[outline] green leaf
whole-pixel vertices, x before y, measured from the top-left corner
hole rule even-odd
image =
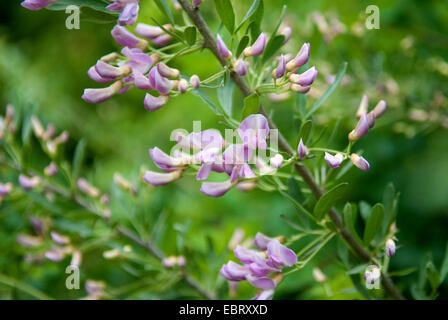
[[[389,272],[388,271],[388,275],[392,277],[393,276],[397,277],[409,275],[409,274],[413,273],[418,270],[417,268],[413,267],[409,268],[408,268],[400,270]]]
[[[282,46],[285,39],[286,38],[282,35],[278,35],[274,37],[273,37],[272,41],[268,42],[265,49],[263,56],[262,62],[264,63],[270,59],[281,47]]]
[[[46,9],[50,10],[59,11],[65,11],[68,6],[73,5],[77,6],[81,8],[84,7],[88,7],[97,11],[102,11],[100,12],[106,13],[110,15],[118,15],[118,13],[106,9],[106,6],[108,6],[108,3],[101,0],[60,0],[58,1],[52,5],[47,7]]]
[[[197,90],[192,90],[191,93],[192,93],[200,98],[216,115],[221,116],[223,115],[223,113],[217,105],[200,89],[195,89]]]
[[[341,183],[325,193],[322,197],[320,197],[316,204],[314,208],[314,214],[317,220],[321,220],[324,216],[334,205],[342,196],[347,189],[349,183]]]
[[[24,145],[28,144],[31,134],[32,123],[31,120],[31,116],[26,116],[26,117],[23,123],[22,130],[22,141]]]
[[[234,34],[235,20],[235,16],[232,5],[230,1],[231,0],[215,0],[216,9],[219,16],[220,16],[221,20],[230,33],[230,34]]]
[[[428,262],[426,265],[427,278],[430,284],[432,291],[435,292],[440,285],[441,283],[441,278],[432,261],[428,261]]]
[[[308,232],[308,230],[304,228],[305,227],[299,225],[295,222],[294,222],[285,216],[284,215],[280,215],[281,219],[285,221],[285,223],[289,225],[292,228],[299,231],[304,232]]]
[[[196,41],[197,30],[196,27],[192,26],[188,27],[184,30],[184,36],[187,42],[190,46],[194,45]]]
[[[174,26],[175,24],[174,18],[173,16],[169,6],[168,5],[166,1],[167,0],[154,0],[156,4],[158,7],[162,12],[170,21]]]
[[[395,219],[397,211],[398,201],[399,197],[399,193],[396,193],[395,190],[393,183],[389,183],[386,188],[383,195],[383,201],[385,212],[385,216],[384,223],[382,227],[382,234],[384,235],[386,234],[389,227]]]
[[[446,276],[448,273],[448,242],[445,250],[445,254],[441,267],[440,273],[440,277],[442,282],[444,281]]]
[[[86,144],[84,139],[81,139],[78,143],[75,150],[74,154],[72,170],[72,177],[73,181],[77,181],[80,175],[81,170],[84,159],[85,154]]]
[[[365,270],[369,265],[370,264],[362,264],[354,267],[347,271],[346,272],[347,275],[358,274],[363,273]]]
[[[367,222],[370,216],[372,208],[367,202],[363,201],[362,200],[359,204],[360,213],[362,218],[363,218],[364,222]]]
[[[233,98],[234,94],[235,84],[228,76],[223,87],[218,88],[217,93],[219,102],[221,106],[225,111],[228,116],[232,115],[233,102]]]
[[[239,57],[243,51],[247,46],[249,42],[249,36],[246,35],[242,37],[239,43],[237,48],[236,57]]]
[[[328,98],[334,91],[339,85],[342,79],[345,74],[347,66],[347,62],[344,62],[334,81],[321,97],[319,98],[311,108],[307,114],[305,118],[307,118],[314,114]]]
[[[343,213],[343,219],[345,227],[347,227],[351,233],[355,238],[358,242],[362,242],[356,231],[355,226],[357,215],[357,210],[356,206],[350,203],[348,203],[344,206]]]
[[[262,0],[254,0],[251,6],[246,14],[238,26],[235,31],[236,32],[243,26],[246,21],[248,21],[252,20],[252,19],[257,12],[261,3],[261,8],[263,7]]]
[[[384,209],[383,205],[378,203],[372,208],[369,219],[367,221],[364,232],[364,236],[363,238],[366,245],[370,244],[370,243],[381,228],[384,216]]]
[[[313,124],[311,120],[308,120],[304,122],[301,127],[300,130],[298,138],[297,145],[300,141],[300,139],[302,139],[304,144],[306,145],[309,139],[312,127]]]
[[[242,119],[244,119],[248,116],[252,114],[258,113],[258,112],[260,105],[259,98],[258,94],[254,93],[244,99],[244,106],[242,114]]]

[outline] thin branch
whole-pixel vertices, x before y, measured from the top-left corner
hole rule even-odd
[[[219,55],[216,41],[201,14],[199,8],[194,8],[188,0],[178,0],[178,1],[195,25],[203,38],[203,45],[210,50],[219,61],[222,66],[226,66],[226,60]],[[370,253],[355,239],[347,228],[343,228],[342,219],[336,209],[332,208],[329,213],[330,218],[334,224],[340,231],[341,235],[357,255],[363,260],[368,262],[372,260]],[[326,191],[318,185],[309,171],[304,165],[296,164],[295,168],[298,173],[303,179],[310,189],[314,196],[319,199]],[[388,295],[395,299],[405,299],[395,286],[389,276],[383,273],[382,276],[382,283]],[[253,93],[252,89],[244,79],[234,72],[230,72],[231,78],[244,96],[248,96]],[[294,150],[279,131],[279,148],[291,156],[295,154]],[[259,112],[267,118],[269,125],[271,129],[277,129],[277,127],[267,113],[263,106],[260,104]]]

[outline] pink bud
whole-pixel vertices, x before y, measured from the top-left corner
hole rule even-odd
[[[226,180],[228,181],[220,182],[203,182],[201,186],[200,190],[203,194],[214,197],[218,197],[222,196],[230,190],[232,186],[232,184],[230,180]]]
[[[290,87],[291,91],[296,92],[301,94],[305,94],[309,92],[311,88],[311,86],[302,86],[298,84],[292,83]]]
[[[150,111],[154,111],[161,108],[164,104],[165,105],[169,98],[170,97],[165,95],[161,95],[158,97],[152,96],[151,94],[147,93],[146,93],[144,101],[144,105],[147,110]]]
[[[362,97],[361,102],[356,113],[356,116],[359,118],[364,114],[368,112],[368,97],[365,93]]]
[[[354,130],[353,130],[349,133],[348,138],[351,141],[355,141],[359,139],[366,134],[369,128],[369,122],[366,114],[363,114],[357,124]]]
[[[194,89],[198,89],[200,86],[200,80],[198,76],[196,75],[192,75],[190,79],[190,83],[191,85]]]
[[[58,173],[58,169],[54,162],[51,162],[44,170],[44,174],[47,176],[53,176],[57,174]]]
[[[167,184],[180,178],[182,173],[182,171],[181,170],[177,170],[172,172],[166,173],[161,173],[150,171],[146,171],[146,172],[143,177],[144,181],[154,186],[162,186]]]
[[[284,158],[283,157],[281,154],[276,154],[274,157],[270,158],[270,164],[275,168],[279,169],[281,166]]]
[[[304,87],[306,86],[310,86],[314,81],[318,73],[314,66],[301,74],[291,74],[289,78],[292,83],[298,84]]]
[[[263,33],[262,32],[252,46],[245,48],[243,52],[244,56],[248,57],[252,56],[256,56],[262,54],[264,51],[266,44],[266,34]]]
[[[304,140],[300,139],[298,147],[298,155],[301,160],[303,160],[307,154],[308,153],[308,149],[303,143],[303,141]]]
[[[334,156],[327,152],[325,152],[325,156],[324,158],[328,164],[331,168],[339,168],[343,160],[344,159],[342,154],[340,153],[338,153]]]
[[[243,60],[242,59],[238,59],[234,64],[234,69],[237,74],[242,77],[244,77],[246,75],[247,71],[246,66]]]
[[[375,116],[376,119],[380,117],[385,113],[386,109],[386,102],[383,100],[381,100],[375,107],[373,110],[373,112]]]
[[[351,154],[350,158],[353,164],[360,169],[364,171],[369,171],[370,167],[369,163],[362,157],[354,153],[352,154]]]
[[[310,45],[309,43],[305,43],[301,48],[295,58],[287,63],[286,68],[288,71],[292,71],[303,65],[308,61],[310,53]]]
[[[388,239],[386,242],[386,255],[390,258],[395,255],[396,248],[395,243],[392,239]]]
[[[280,35],[282,35],[286,38],[285,39],[283,43],[283,45],[287,43],[289,40],[292,34],[292,29],[288,26],[284,27],[280,32]]]
[[[218,52],[220,56],[224,59],[230,59],[232,56],[232,54],[228,49],[226,45],[218,33],[217,38],[217,42]]]
[[[283,55],[281,55],[277,68],[273,70],[272,75],[273,78],[277,79],[283,77],[286,71],[286,66],[285,59]]]
[[[173,79],[178,78],[180,74],[179,70],[168,67],[167,65],[161,62],[157,64],[157,69],[161,76],[171,79]]]
[[[117,25],[112,29],[111,33],[118,45],[125,47],[135,48],[139,48],[143,50],[147,49],[148,44],[146,40],[143,40],[138,38],[125,28],[121,26]]]
[[[183,79],[180,79],[178,85],[178,87],[179,93],[183,94],[186,93],[188,87],[188,83],[187,80]]]
[[[67,245],[70,241],[69,237],[61,235],[54,231],[53,230],[50,234],[53,241],[55,243],[58,245],[64,246],[62,245]]]
[[[199,6],[202,2],[202,0],[192,0],[192,1],[194,8],[198,8]]]
[[[12,191],[13,187],[14,186],[10,183],[6,183],[4,184],[0,183],[0,197],[2,197],[6,196]]]
[[[18,180],[21,187],[26,191],[28,191],[34,188],[39,185],[41,181],[40,177],[36,176],[32,177],[31,178],[23,174],[20,174]]]
[[[134,30],[136,34],[140,36],[149,40],[151,40],[155,38],[164,34],[166,34],[164,30],[158,26],[153,26],[142,23],[138,23]],[[164,26],[165,28],[168,26]]]

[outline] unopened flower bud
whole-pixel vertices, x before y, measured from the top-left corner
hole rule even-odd
[[[232,57],[232,53],[230,51],[227,47],[225,43],[222,39],[218,33],[217,38],[217,42],[218,52],[221,58],[225,59],[229,59]]]
[[[191,86],[195,89],[198,89],[200,85],[200,80],[198,76],[196,75],[192,75],[190,78],[190,82]]]
[[[386,255],[390,258],[395,255],[396,247],[395,242],[391,239],[387,239],[385,247]]]
[[[44,170],[44,174],[47,176],[53,176],[57,174],[58,173],[58,169],[54,162],[51,162]]]
[[[237,189],[242,192],[248,192],[254,190],[257,186],[257,181],[253,179],[249,180],[244,180],[240,182],[235,186],[236,188]]]
[[[281,166],[284,158],[283,157],[281,154],[276,154],[274,157],[270,158],[270,163],[274,168],[279,169]]]
[[[108,63],[113,62],[118,58],[118,54],[115,52],[111,52],[113,53],[110,53],[100,58],[100,60],[105,62]]]
[[[32,177],[31,178],[23,174],[20,174],[18,180],[21,187],[26,191],[28,191],[39,185],[41,181],[40,177],[36,176]]]
[[[237,74],[242,77],[246,76],[247,70],[245,63],[242,59],[239,59],[235,61],[234,65],[234,69]]]
[[[374,126],[375,122],[375,116],[373,112],[373,111],[367,114],[367,119],[369,127],[370,128],[372,128]]]
[[[178,78],[180,74],[179,70],[172,68],[169,67],[165,64],[161,62],[157,64],[157,69],[161,76],[171,79],[173,79]]]
[[[50,234],[52,239],[55,244],[63,246],[69,244],[70,242],[70,241],[69,237],[61,235],[58,233],[54,231],[53,230]]]
[[[89,88],[84,90],[84,92],[82,96],[82,99],[89,103],[99,103],[103,102],[107,100],[116,94],[122,89],[123,85],[121,81],[117,81],[108,87],[95,89]]]
[[[65,255],[65,251],[60,248],[57,248],[55,247],[50,250],[46,252],[45,253],[45,257],[50,260],[56,262],[58,262],[64,259]]]
[[[30,217],[30,221],[33,227],[37,234],[41,234],[45,233],[46,229],[43,222],[39,219],[35,217]]]
[[[147,111],[154,111],[161,108],[169,100],[169,96],[165,95],[161,95],[157,97],[150,95],[152,94],[146,93],[144,101],[144,105]]]
[[[310,53],[310,45],[309,43],[305,43],[301,48],[296,57],[287,63],[286,68],[288,71],[292,71],[298,68],[303,65],[308,61]]]
[[[146,50],[148,46],[148,42],[146,40],[140,39],[134,35],[124,27],[117,25],[112,29],[111,33],[117,44],[124,47],[134,48],[138,48],[142,50]]]
[[[99,59],[95,65],[95,69],[99,76],[106,79],[111,79],[113,80],[128,74],[131,72],[131,68],[128,66],[115,67]]]
[[[296,84],[298,84],[304,87],[312,85],[314,81],[317,76],[318,72],[314,66],[309,69],[301,74],[291,74],[289,78],[290,81]]]
[[[290,89],[294,92],[301,93],[301,94],[305,94],[309,92],[311,88],[311,86],[302,86],[298,84],[293,83],[290,85]]]
[[[128,181],[122,177],[119,173],[115,173],[113,178],[115,183],[116,184],[121,188],[127,191],[131,191],[132,194],[135,195],[137,191],[136,192],[136,187]]]
[[[316,281],[320,283],[322,283],[326,282],[327,278],[323,272],[318,268],[317,267],[313,269],[313,276]]]
[[[42,240],[40,237],[32,236],[24,234],[18,234],[16,238],[17,242],[22,246],[26,248],[30,248],[40,246],[38,245],[42,244]]]
[[[325,152],[325,156],[324,158],[328,164],[331,168],[339,168],[343,160],[344,159],[342,154],[340,153],[338,153],[334,156],[327,152]]]
[[[13,187],[12,183],[8,183],[10,182],[4,184],[0,183],[0,197],[4,197],[6,196],[12,191]]]
[[[74,250],[72,254],[72,259],[70,263],[71,266],[74,266],[79,267],[81,264],[82,259],[82,255],[80,251],[78,250]]]
[[[370,167],[369,163],[362,157],[354,153],[352,155],[351,153],[350,159],[355,166],[364,171],[369,171]]]
[[[286,66],[285,59],[283,55],[281,55],[277,68],[272,71],[272,76],[275,80],[276,79],[283,77],[286,71]]]
[[[376,119],[377,119],[383,115],[385,113],[386,109],[386,102],[383,100],[382,100],[378,102],[378,103],[375,107],[372,112],[374,113]]]
[[[252,46],[245,48],[243,52],[244,56],[248,57],[252,56],[256,56],[262,54],[264,51],[266,44],[266,34],[263,33],[262,32]]]
[[[150,171],[146,171],[146,172],[143,177],[144,181],[152,185],[157,186],[162,186],[167,184],[180,178],[182,174],[182,170],[178,170],[167,173],[162,173]]]
[[[41,138],[43,135],[45,131],[40,121],[37,117],[33,116],[31,118],[31,122],[32,128],[34,133],[37,138]]]
[[[89,183],[88,181],[83,178],[79,178],[81,179],[78,179],[77,184],[80,191],[92,198],[98,198],[100,195],[100,191]]]
[[[367,283],[372,284],[373,284],[379,280],[381,276],[381,272],[379,268],[375,266],[372,268],[373,267],[368,267],[364,274],[364,278]]]
[[[178,89],[179,93],[183,94],[186,93],[188,86],[188,82],[187,80],[182,78],[182,79],[179,80],[178,85]]]
[[[355,141],[359,139],[366,134],[369,128],[369,122],[367,116],[367,114],[363,114],[357,124],[354,130],[353,130],[349,133],[348,138],[351,141]]]
[[[192,1],[194,8],[198,8],[199,6],[202,2],[202,0],[192,0]]]
[[[303,160],[308,153],[308,149],[304,144],[302,139],[300,139],[298,147],[298,155],[301,160]]]
[[[361,118],[362,115],[367,113],[368,111],[368,97],[365,93],[362,97],[361,102],[357,110],[356,115],[359,118]]]

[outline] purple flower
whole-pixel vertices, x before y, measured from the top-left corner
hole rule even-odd
[[[353,164],[360,169],[364,171],[369,171],[370,167],[369,163],[362,157],[354,153],[352,154],[351,154],[350,158]]]
[[[369,128],[369,122],[367,116],[367,114],[363,114],[357,124],[354,130],[353,130],[349,133],[348,138],[351,141],[355,141],[359,139],[366,134]]]
[[[367,114],[367,119],[369,127],[370,128],[372,128],[374,126],[375,122],[375,116],[373,111],[371,111],[371,112]]]
[[[222,267],[219,272],[225,278],[231,281],[241,281],[246,280],[246,275],[247,277],[250,273],[248,267],[244,266],[242,266],[232,261],[230,261]]]
[[[273,167],[277,169],[281,168],[281,167],[283,160],[283,156],[280,154],[276,154],[274,157],[270,158],[270,163]]]
[[[155,45],[159,47],[163,47],[164,46],[170,42],[172,38],[171,35],[167,34],[164,34],[152,39],[151,42]]]
[[[233,183],[229,180],[222,182],[203,182],[201,186],[200,190],[203,194],[214,197],[218,197],[222,196],[228,192],[232,187]]]
[[[310,53],[310,45],[309,43],[305,43],[301,48],[296,57],[287,63],[286,68],[288,71],[292,71],[298,68],[303,65],[308,61]]]
[[[55,163],[53,162],[51,162],[44,170],[44,174],[47,176],[53,176],[57,174],[58,173],[58,169]]]
[[[247,71],[246,65],[242,59],[238,59],[234,64],[234,70],[239,76],[244,77],[246,75]]]
[[[194,149],[198,150],[202,150],[210,148],[221,148],[224,146],[225,142],[221,134],[218,130],[214,129],[209,129],[199,132],[193,132],[188,135],[189,145]]]
[[[59,0],[26,0],[21,3],[21,6],[30,10],[36,11],[48,6],[58,1]]]
[[[114,79],[106,78],[101,77],[96,70],[95,66],[91,66],[93,67],[90,67],[87,73],[90,78],[95,81],[103,84],[108,83],[114,81]]]
[[[325,156],[324,158],[328,164],[331,168],[339,168],[343,160],[343,155],[339,153],[338,153],[334,156],[327,152],[325,152]]]
[[[144,181],[154,186],[163,186],[167,184],[180,178],[182,173],[182,170],[172,171],[174,172],[165,173],[161,173],[150,171],[146,171],[146,172],[143,177]]]
[[[179,93],[183,94],[186,93],[188,87],[188,83],[187,80],[183,79],[180,79],[178,85],[178,89]]]
[[[165,33],[165,31],[161,28],[157,26],[152,26],[141,23],[139,23],[134,30],[138,35],[145,38],[149,40],[154,44],[158,46],[163,46],[170,42],[172,38],[169,34]],[[171,29],[171,25],[167,24],[163,26],[166,30],[170,30]]]
[[[252,46],[245,48],[243,52],[244,56],[248,57],[252,56],[256,56],[262,54],[264,51],[266,44],[266,34],[263,33],[262,32]]]
[[[140,39],[134,35],[124,27],[117,25],[112,29],[111,33],[114,39],[118,45],[125,47],[134,48],[138,48],[142,50],[146,49],[148,45],[147,41],[142,39]]]
[[[50,260],[56,262],[58,262],[65,258],[65,253],[63,249],[55,247],[50,250],[46,252],[45,253],[45,257]]]
[[[298,155],[301,160],[303,160],[308,153],[308,149],[304,144],[302,139],[300,139],[298,147]]]
[[[392,239],[388,239],[386,242],[386,255],[390,258],[395,255],[396,247],[395,243]]]
[[[253,298],[250,300],[272,300],[273,297],[275,292],[273,289],[269,289],[271,290],[262,290]]]
[[[225,59],[229,59],[232,57],[232,53],[231,53],[222,39],[218,33],[217,38],[217,42],[218,52],[221,58]]]
[[[154,111],[161,108],[164,104],[165,105],[169,98],[169,97],[165,95],[161,95],[157,97],[150,95],[152,94],[146,93],[144,100],[144,104],[145,108],[149,111]]]
[[[375,116],[376,119],[380,117],[385,113],[386,109],[386,102],[384,100],[380,100],[373,110],[373,112]]]
[[[200,85],[200,80],[198,76],[196,75],[192,75],[190,78],[190,83],[193,89],[198,89]]]
[[[255,237],[254,242],[255,246],[259,248],[261,250],[266,250],[267,248],[268,243],[275,239],[268,237],[265,235],[259,232],[258,232]]]
[[[244,264],[250,264],[257,261],[257,257],[258,257],[262,258],[258,255],[258,251],[246,248],[238,245],[233,251],[236,257]]]
[[[34,188],[40,184],[41,180],[38,176],[30,177],[27,176],[23,174],[20,174],[18,180],[18,181],[20,185],[25,191],[29,191]]]
[[[150,149],[149,152],[151,158],[156,166],[160,169],[164,171],[169,172],[175,171],[183,168],[187,164],[189,159],[181,157],[174,157],[167,154],[155,146],[154,148]]]
[[[126,4],[123,10],[120,14],[118,19],[118,23],[120,26],[129,25],[133,25],[136,21],[138,14],[139,10],[139,6],[138,1],[136,2],[131,2]]]
[[[292,83],[298,84],[304,87],[312,85],[318,73],[318,72],[314,66],[301,74],[291,74],[289,78]]]
[[[150,71],[154,70],[154,72],[150,74],[151,79],[152,81],[152,74],[153,76],[154,86],[153,86],[161,95],[165,95],[169,93],[171,90],[173,86],[172,82],[168,79],[163,76],[159,73],[158,68],[154,68]]]
[[[368,111],[368,97],[365,93],[362,97],[360,104],[357,110],[356,115],[359,118],[361,118],[362,115],[367,113]]]
[[[106,101],[114,95],[118,93],[119,93],[121,89],[122,91],[123,85],[121,81],[117,81],[108,87],[95,89],[89,88],[84,90],[84,92],[82,96],[82,99],[90,103],[98,103]]]
[[[246,276],[246,280],[252,285],[257,288],[265,290],[274,289],[276,286],[275,282],[270,278],[266,277],[257,277],[253,275],[250,274]]]
[[[195,155],[195,159],[199,160],[202,164],[197,174],[197,180],[203,180],[207,179],[210,173],[213,169],[216,162],[218,158],[218,153],[219,153],[221,149],[219,148],[208,148],[199,152]]]
[[[225,171],[229,174],[231,179],[231,183],[236,182],[240,178],[254,178],[255,175],[248,164],[246,162],[251,159],[252,155],[252,150],[243,145],[239,144],[233,144],[228,147],[224,152],[222,157],[224,162],[223,164]]]
[[[268,121],[263,115],[259,114],[252,114],[245,118],[241,123],[238,129],[238,133],[243,141],[243,145],[248,147],[250,149],[255,150],[257,147],[263,150],[267,148],[266,138],[270,132]]]
[[[111,65],[100,60],[98,60],[95,66],[95,70],[96,72],[101,78],[114,80],[125,75],[129,74],[131,70],[131,68],[127,66],[117,67],[115,67]]]
[[[168,67],[167,65],[161,62],[157,64],[157,69],[160,75],[167,78],[172,79],[178,78],[180,74],[179,70]]]
[[[285,58],[283,55],[281,55],[277,68],[273,70],[272,75],[273,78],[277,79],[283,77],[286,71],[286,67]]]
[[[137,70],[136,69],[133,73],[134,85],[139,89],[145,90],[149,90],[154,89],[150,84],[149,79],[142,74],[142,73]]]
[[[66,245],[71,242],[70,241],[69,237],[61,235],[58,233],[54,231],[53,230],[50,234],[52,239],[55,244],[63,246],[64,245]]]
[[[4,197],[8,195],[12,190],[13,189],[13,185],[10,183],[6,183],[4,184],[0,183],[0,197]]]
[[[142,52],[142,50],[138,48],[134,48],[124,47],[121,52],[125,56],[130,60],[124,63],[119,63],[119,65],[126,65],[130,67],[134,71],[138,71],[145,74],[154,63],[154,60],[148,55]]]
[[[268,257],[272,262],[274,266],[279,267],[289,267],[294,265],[297,261],[297,256],[292,250],[281,244],[278,240],[274,239],[268,243],[267,248]]]

